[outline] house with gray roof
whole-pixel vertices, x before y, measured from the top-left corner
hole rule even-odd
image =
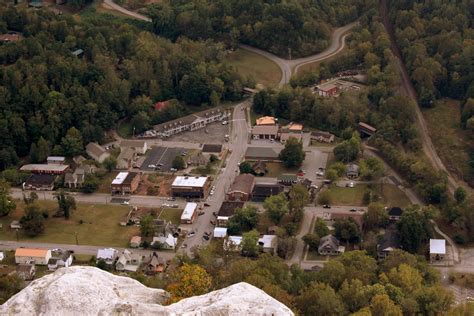
[[[91,142],[86,147],[86,151],[89,156],[96,161],[100,163],[102,163],[105,159],[109,157],[110,155],[104,148],[97,143]]]
[[[275,161],[279,161],[279,155],[282,149],[281,148],[265,147],[248,147],[245,154],[245,159],[248,160],[263,161],[270,162]]]
[[[331,235],[326,235],[320,239],[320,241],[318,249],[318,253],[321,255],[339,255],[345,252],[345,246],[340,246],[340,242],[339,241],[335,236]]]

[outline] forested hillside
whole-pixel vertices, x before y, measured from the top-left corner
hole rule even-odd
[[[183,104],[217,103],[221,100],[234,100],[240,98],[244,80],[233,70],[222,64],[223,50],[221,45],[208,42],[196,42],[186,39],[173,43],[125,23],[121,24],[101,19],[79,19],[72,16],[58,16],[45,10],[33,10],[21,9],[3,4],[0,8],[0,33],[11,31],[19,32],[23,37],[18,41],[0,44],[0,168],[17,164],[18,158],[28,154],[32,143],[36,143],[42,136],[53,154],[74,155],[81,151],[80,144],[103,138],[104,132],[113,127],[120,118],[130,117],[139,130],[182,113],[187,110],[177,101],[165,111],[155,112],[152,107],[153,102],[176,98]],[[85,54],[77,57],[71,53],[81,48]],[[70,147],[72,139],[78,146]]]
[[[190,1],[182,0],[175,1],[167,0],[150,7],[149,12],[152,17],[156,33],[174,39],[182,35],[193,39],[212,38],[224,41],[234,46],[240,42],[261,48],[286,58],[304,56],[321,51],[329,44],[332,27],[343,25],[355,20],[376,3],[372,0],[357,1],[343,0],[307,1],[301,0],[278,1],[260,0],[210,0],[204,1],[194,0]]]

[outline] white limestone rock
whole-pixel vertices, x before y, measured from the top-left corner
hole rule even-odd
[[[120,315],[217,315],[294,315],[291,310],[259,289],[246,283],[240,283],[204,295],[188,298],[169,306],[160,305],[168,298],[168,293],[159,289],[148,288],[133,279],[114,275],[94,267],[86,267],[76,266],[62,269],[34,281],[27,287],[13,297],[0,307],[0,315]]]

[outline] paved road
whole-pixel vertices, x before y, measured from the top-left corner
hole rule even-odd
[[[213,184],[215,187],[215,192],[213,196],[209,196],[206,201],[210,206],[204,208],[205,214],[198,217],[196,222],[187,230],[195,231],[195,236],[184,240],[187,245],[186,251],[191,255],[191,249],[196,246],[202,245],[207,243],[202,238],[204,232],[212,232],[214,226],[210,224],[210,220],[214,219],[213,212],[217,213],[225,197],[225,193],[228,189],[238,173],[234,171],[238,169],[238,164],[242,158],[247,147],[249,126],[245,118],[246,111],[243,110],[250,105],[251,100],[247,100],[234,107],[231,137],[229,143],[229,148],[232,152],[227,159],[225,168],[221,170]]]
[[[395,33],[388,16],[388,5],[386,0],[382,0],[380,3],[380,14],[386,30],[389,35],[391,43],[391,50],[397,58],[397,63],[400,72],[404,94],[412,100],[416,104],[415,108],[416,116],[423,147],[423,150],[435,168],[442,171],[446,172],[448,179],[448,189],[452,194],[460,184],[470,191],[470,189],[465,183],[460,181],[458,182],[449,172],[438,155],[433,144],[425,121],[423,115],[417,102],[417,96],[402,58],[402,56],[395,39]]]
[[[126,9],[116,4],[111,0],[104,0],[104,4],[105,4],[115,10],[120,12],[124,14],[143,21],[149,22],[153,21],[151,19],[143,15]]]
[[[121,196],[119,195],[113,196],[109,193],[101,193],[85,194],[76,192],[72,194],[77,202],[91,204],[120,204],[120,201],[124,200],[128,200],[131,206],[151,207],[156,208],[162,206],[163,203],[174,204],[178,204],[180,208],[184,208],[186,201],[179,198],[172,202],[167,201],[169,197],[144,196],[140,195]],[[38,194],[39,200],[55,200],[54,191],[33,191]],[[11,191],[11,196],[15,199],[22,199],[24,193],[27,194],[32,191],[23,191],[14,187]],[[113,203],[113,199],[119,202]]]
[[[5,241],[0,241],[0,249],[5,250],[15,250],[20,247],[31,248],[40,248],[53,249],[58,248],[62,249],[73,250],[75,254],[92,255],[96,255],[98,249],[107,248],[111,248],[108,246],[101,246],[79,245],[68,244],[50,243],[27,242]],[[154,251],[161,257],[162,257],[166,260],[170,260],[175,256],[175,252],[169,252],[152,250],[136,249],[130,249],[135,253],[143,255],[148,255]],[[121,252],[126,248],[111,247],[118,250]]]
[[[258,54],[271,60],[277,64],[281,70],[282,74],[282,77],[280,81],[279,86],[289,83],[293,72],[296,74],[300,67],[307,64],[324,60],[337,54],[343,50],[345,46],[345,38],[353,27],[357,25],[358,22],[354,22],[339,28],[335,29],[331,37],[331,44],[327,49],[320,53],[312,55],[307,57],[289,60],[281,58],[271,53],[257,48],[246,45],[240,45],[241,48]]]

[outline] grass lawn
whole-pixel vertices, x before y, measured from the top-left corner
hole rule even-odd
[[[241,49],[237,49],[236,51],[227,55],[226,60],[228,64],[235,67],[241,76],[251,76],[255,79],[257,83],[262,84],[267,87],[276,87],[280,80],[282,75],[278,66],[270,60],[252,52]]]
[[[367,184],[358,184],[353,188],[332,186],[329,190],[332,204],[335,205],[340,205],[363,206],[363,196],[367,188]],[[397,187],[391,184],[383,184],[383,192],[381,185],[377,185],[373,190],[381,196],[381,201],[388,206],[396,206],[405,207],[411,204],[407,196]]]
[[[96,192],[97,193],[110,193],[111,191],[110,186],[112,181],[116,176],[119,173],[115,172],[111,172],[106,174],[101,178],[100,179],[99,186]]]
[[[427,123],[430,135],[437,152],[448,170],[460,178],[469,176],[469,149],[474,147],[474,142],[470,140],[467,131],[460,128],[460,109],[459,102],[453,100],[445,99],[436,103],[434,108],[423,110],[423,114]]]
[[[309,250],[307,254],[306,260],[311,261],[328,261],[328,256],[321,256],[317,251]]]
[[[182,209],[172,208],[163,208],[160,212],[158,217],[161,219],[165,220],[170,221],[174,224],[179,225],[180,223],[181,215],[183,211]]]
[[[269,177],[277,177],[282,174],[289,173],[294,174],[298,172],[298,168],[287,169],[283,164],[284,163],[276,162],[269,162],[266,164],[267,166],[268,173],[264,176]]]
[[[48,210],[49,218],[45,220],[45,230],[43,234],[34,238],[30,238],[20,231],[18,240],[27,241],[72,244],[76,244],[75,234],[76,232],[79,245],[98,245],[124,247],[128,244],[130,237],[138,233],[138,228],[134,226],[129,226],[123,227],[118,224],[128,213],[130,207],[109,204],[107,205],[77,204],[77,209],[73,211],[70,219],[66,220],[63,218],[54,218],[51,216],[55,211],[57,203],[53,201],[37,201],[41,208]],[[20,218],[23,214],[24,203],[17,201],[17,210],[7,217],[0,219],[3,226],[0,232],[0,239],[5,240],[16,240],[16,235],[15,231],[9,228],[9,224],[12,220]]]
[[[120,121],[117,128],[117,132],[121,137],[128,138],[132,136],[132,132],[131,123],[128,121],[122,120],[124,121]]]

